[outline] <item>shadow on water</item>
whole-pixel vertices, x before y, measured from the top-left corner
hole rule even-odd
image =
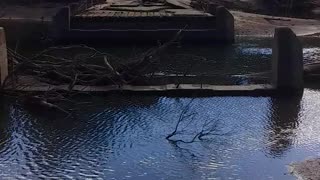
[[[93,101],[93,104],[76,104],[75,117],[67,117],[60,114],[49,112],[38,112],[33,108],[27,108],[19,104],[13,105],[11,110],[6,110],[2,112],[13,112],[11,117],[3,117],[4,122],[9,121],[16,121],[17,125],[22,132],[18,132],[12,127],[4,126],[3,129],[9,129],[14,133],[21,133],[21,136],[27,141],[20,142],[27,146],[36,146],[37,150],[26,149],[31,154],[26,154],[26,158],[30,158],[30,162],[26,165],[32,167],[35,165],[30,163],[35,163],[41,170],[49,175],[57,173],[61,169],[50,170],[50,167],[64,166],[72,158],[80,158],[78,155],[98,151],[100,145],[103,144],[103,151],[108,151],[112,149],[116,149],[121,151],[121,147],[117,141],[118,135],[121,135],[123,128],[137,126],[141,127],[145,124],[144,119],[139,118],[139,108],[147,108],[158,102],[159,97],[155,96],[149,96],[142,98],[137,98],[132,96],[112,95],[110,96],[82,97],[78,97],[74,99],[81,98],[80,102]],[[91,162],[85,162],[85,159],[81,159],[85,165]],[[39,138],[42,142],[33,142]],[[110,158],[102,156],[104,160]],[[37,174],[40,172],[34,171],[33,174]],[[0,126],[2,132],[2,120]],[[3,108],[7,107],[4,102]],[[12,150],[12,147],[5,145]],[[123,114],[121,117],[117,114]],[[4,113],[3,116],[8,115]],[[129,119],[127,118],[133,116]],[[76,160],[71,161],[76,162]]]
[[[289,150],[290,150],[292,145],[294,144],[293,139],[294,139],[295,131],[299,125],[299,115],[301,108],[301,102],[302,96],[292,97],[282,96],[284,97],[275,97],[271,98],[271,112],[269,122],[266,128],[267,134],[267,153],[273,157],[280,157]]]
[[[40,175],[44,177],[65,177],[69,175],[77,177],[98,177],[122,179],[126,175],[134,174],[137,179],[157,179],[161,177],[183,177],[180,179],[197,179],[200,175],[204,179],[210,177],[246,177],[246,175],[236,174],[237,169],[244,173],[247,169],[240,169],[246,166],[263,171],[262,167],[251,167],[250,160],[254,163],[258,161],[265,163],[273,159],[279,159],[292,148],[294,132],[298,127],[301,97],[297,98],[275,97],[271,98],[247,97],[226,97],[196,98],[189,113],[198,112],[197,123],[209,118],[221,120],[223,130],[235,129],[229,136],[215,136],[208,141],[186,144],[173,145],[167,142],[165,137],[174,127],[174,123],[189,100],[184,98],[175,98],[152,96],[106,95],[87,98],[81,97],[81,101],[93,101],[93,105],[78,105],[78,119],[58,119],[52,120],[32,114],[13,101],[8,104],[2,103],[0,109],[7,113],[1,114],[0,128],[1,142],[3,142],[2,137],[9,137],[8,143],[0,147],[0,161],[3,165],[0,169],[9,177],[17,174],[25,176],[31,179]],[[145,178],[137,176],[144,173],[148,174]],[[265,143],[259,145],[261,138]],[[268,174],[277,174],[270,171]],[[50,117],[55,115],[46,114]]]
[[[10,136],[7,130],[8,125],[9,121],[9,114],[7,113],[9,110],[7,105],[6,107],[6,103],[2,96],[0,96],[0,153],[5,150],[3,149],[6,148],[6,144],[8,141]]]

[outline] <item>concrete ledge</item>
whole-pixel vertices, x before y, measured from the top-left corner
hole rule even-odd
[[[66,33],[65,34],[64,39],[78,40],[91,41],[106,39],[113,42],[130,42],[138,43],[147,42],[168,41],[172,39],[181,29],[166,29],[144,30],[140,29],[118,30],[107,29],[99,30],[91,30],[73,29]],[[198,42],[210,41],[212,42],[218,38],[216,35],[216,29],[194,29],[192,30],[182,30],[179,38],[181,42],[189,41]]]
[[[8,62],[7,55],[6,38],[4,28],[0,27],[0,81],[1,85],[3,84],[8,75]]]
[[[272,86],[264,84],[258,85],[234,86],[235,85],[225,86],[221,85],[221,86],[205,84],[180,84],[177,88],[177,84],[165,84],[167,85],[143,86],[137,86],[129,85],[117,86],[113,85],[107,86],[84,86],[78,85],[74,86],[73,90],[76,91],[98,93],[140,93],[144,95],[149,94],[175,96],[190,96],[194,95],[199,96],[269,96],[277,93]],[[16,91],[24,91],[39,92],[43,92],[51,90],[62,90],[68,91],[69,85],[51,86],[26,86],[18,86],[15,88],[8,88],[5,90]]]
[[[169,16],[163,17],[156,16],[136,17],[114,17],[116,16],[110,17],[81,17],[73,16],[71,19],[71,29],[85,29],[83,30],[92,29],[112,29],[116,30],[135,29],[139,28],[140,29],[171,29],[169,28],[176,29],[216,29],[216,16],[173,16],[167,17]]]

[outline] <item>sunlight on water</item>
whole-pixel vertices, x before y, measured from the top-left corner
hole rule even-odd
[[[57,114],[35,112],[11,99],[5,98],[1,99],[0,124],[0,176],[4,178],[25,179],[47,178],[66,179],[201,179],[293,179],[287,172],[287,165],[294,161],[299,161],[311,156],[319,156],[320,140],[319,136],[320,126],[320,94],[318,89],[306,89],[302,98],[266,97],[230,97],[192,98],[182,98],[151,96],[108,95],[101,97],[83,97],[83,101],[93,101],[94,105],[89,106],[79,105],[76,118],[65,119]],[[204,64],[195,66],[194,72],[205,71],[212,74],[217,73],[245,73],[253,71],[262,71],[270,69],[271,50],[270,43],[252,41],[225,48],[215,48],[210,54],[210,48],[201,48],[198,52],[190,47],[190,51],[182,52],[205,56]],[[190,102],[190,106],[185,114],[190,118],[181,124],[185,131],[173,138],[188,141],[203,128],[205,123],[212,122],[216,125],[214,130],[215,134],[202,140],[191,143],[173,143],[165,139],[172,132],[182,112]],[[305,62],[315,62],[319,56],[319,48],[308,45],[304,50]],[[169,71],[179,71],[173,67]],[[169,62],[176,65],[182,62]],[[185,63],[189,63],[184,54]]]
[[[268,176],[277,179],[290,179],[290,175],[285,175],[287,165],[293,161],[303,159],[309,155],[317,155],[320,144],[318,123],[319,119],[319,102],[320,94],[315,90],[306,90],[302,99],[297,98],[239,97],[223,97],[201,98],[194,99],[187,113],[195,113],[195,124],[189,127],[188,133],[175,137],[188,139],[196,126],[209,119],[220,123],[218,131],[230,133],[213,136],[205,140],[188,144],[172,144],[164,138],[172,131],[181,112],[191,100],[190,98],[173,98],[150,96],[146,97],[138,96],[111,96],[96,98],[96,107],[82,109],[77,119],[54,119],[38,116],[29,112],[16,103],[8,101],[2,108],[0,156],[0,171],[2,177],[29,178],[41,177],[45,178],[52,177],[66,178],[71,177],[85,178],[130,179],[156,179],[161,178],[202,179],[224,177],[232,179],[254,177],[258,179]]]

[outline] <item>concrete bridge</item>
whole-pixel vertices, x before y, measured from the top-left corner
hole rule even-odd
[[[230,43],[234,43],[234,19],[230,12],[223,7],[216,7],[203,11],[192,8],[188,0],[139,1],[137,0],[122,0],[118,1],[109,1],[97,4],[79,11],[79,5],[74,4],[69,7],[62,8],[53,19],[53,36],[58,39],[76,39],[89,40],[106,39],[119,42],[123,41],[127,42],[134,41],[135,43],[144,42],[168,41],[180,31],[181,37],[181,41],[198,41],[217,42],[215,41]]]

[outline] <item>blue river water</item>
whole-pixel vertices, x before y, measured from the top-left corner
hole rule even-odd
[[[320,140],[320,93],[318,88],[305,88],[302,97],[217,97],[193,98],[113,94],[103,96],[83,97],[74,100],[81,102],[92,102],[88,104],[81,103],[76,106],[76,116],[65,118],[51,112],[41,113],[31,110],[14,99],[6,97],[0,98],[0,179],[131,179],[279,179],[295,179],[288,172],[287,167],[290,163],[303,160],[307,158],[319,156]],[[229,58],[225,58],[223,62],[214,67],[219,71],[232,74],[266,71],[270,68],[271,49],[269,41],[250,39],[226,49]],[[174,143],[166,139],[167,135],[173,132],[182,112],[185,118],[178,128],[179,132],[173,139],[187,141],[203,129],[205,123],[215,124],[212,129],[213,135],[191,143]],[[305,62],[313,62],[319,60],[320,51],[318,41],[310,40],[304,40],[306,45],[304,50]],[[207,66],[200,65],[194,72],[204,71],[210,73],[218,73],[209,69],[219,60],[220,48],[214,47],[207,57]],[[204,56],[208,51],[193,48],[193,54]],[[179,71],[176,65],[170,71]],[[191,53],[191,49],[183,54]]]

